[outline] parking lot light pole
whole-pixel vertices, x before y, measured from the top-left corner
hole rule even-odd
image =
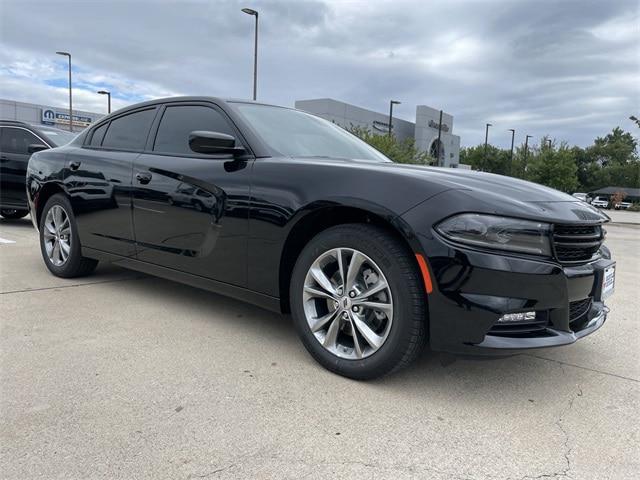
[[[401,102],[399,101],[394,100],[390,100],[390,111],[389,116],[388,135],[391,136],[392,134],[392,124],[393,106],[395,104],[401,104]]]
[[[524,162],[524,168],[526,171],[526,164],[528,156],[528,139],[533,137],[530,135],[526,135],[525,140]]]
[[[515,129],[510,129],[508,130],[512,132],[511,144],[510,157],[510,173],[512,176],[513,172],[513,159],[514,147]]]
[[[487,155],[488,135],[488,130],[491,125],[492,127],[492,124],[488,123],[486,124],[485,137],[484,149],[483,164],[483,171],[486,167]]]
[[[107,95],[108,101],[108,114],[112,113],[111,112],[111,94],[109,91],[103,90],[101,90],[96,93],[103,95]]]
[[[438,140],[437,149],[437,165],[440,166],[444,166],[444,161],[443,163],[442,161],[443,165],[440,165],[441,152],[441,135],[443,118],[443,110],[440,110],[439,115],[438,133],[438,137],[437,142]]]
[[[248,8],[243,8],[241,11],[249,15],[255,16],[255,28],[254,51],[254,62],[253,85],[253,100],[256,101],[257,97],[257,65],[258,43],[258,11]]]
[[[72,82],[71,59],[71,54],[67,52],[57,51],[56,54],[68,57],[68,78],[69,100],[69,130],[73,133],[73,118],[72,111],[73,113],[72,104]]]

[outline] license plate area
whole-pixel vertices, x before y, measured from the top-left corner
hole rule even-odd
[[[600,299],[604,300],[609,297],[614,293],[615,289],[615,280],[616,266],[617,265],[613,264],[606,267],[603,272],[602,278],[602,282],[600,292],[601,292]]]

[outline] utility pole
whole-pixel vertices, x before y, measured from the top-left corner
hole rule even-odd
[[[258,44],[258,18],[259,16],[258,11],[248,8],[243,8],[241,11],[249,15],[255,16],[254,56],[254,61],[253,84],[253,100],[256,101],[257,97],[257,66]]]
[[[111,112],[111,94],[109,91],[103,90],[101,90],[96,93],[103,95],[107,95],[108,101],[108,114],[112,113]]]
[[[512,132],[511,144],[510,157],[510,165],[509,172],[510,170],[510,175],[513,175],[513,161],[514,145],[515,129],[510,129],[508,130]]]
[[[530,135],[526,135],[525,139],[525,143],[524,162],[524,170],[525,172],[527,167],[528,151],[528,139],[533,137]]]
[[[392,124],[393,106],[395,104],[401,104],[401,102],[399,101],[394,100],[390,100],[390,109],[388,127],[388,135],[391,136],[392,134]]]
[[[444,161],[443,163],[442,161],[443,165],[440,164],[441,154],[441,136],[443,111],[441,110],[440,109],[439,116],[438,133],[437,154],[437,165],[440,166],[444,166]]]
[[[67,52],[57,51],[56,54],[68,57],[68,79],[69,101],[69,130],[73,133],[73,125],[72,92],[72,79],[71,58],[71,54]]]
[[[484,148],[483,167],[483,172],[486,168],[487,155],[488,137],[488,130],[491,125],[492,127],[492,124],[488,123],[486,124],[485,139]]]

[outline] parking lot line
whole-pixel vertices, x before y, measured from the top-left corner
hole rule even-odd
[[[17,242],[11,240],[5,239],[1,237],[0,238],[0,244],[12,244]]]

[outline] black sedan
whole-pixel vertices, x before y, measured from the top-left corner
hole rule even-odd
[[[511,354],[525,349],[569,344],[601,327],[608,313],[603,301],[614,289],[615,265],[604,242],[606,216],[591,206],[552,189],[511,178],[476,172],[396,164],[363,142],[332,123],[297,110],[251,102],[187,96],[142,103],[110,114],[66,146],[34,154],[29,163],[27,185],[32,218],[39,230],[43,260],[54,276],[71,277],[90,273],[102,260],[248,301],[274,311],[289,313],[306,348],[324,367],[351,378],[368,379],[395,371],[413,361],[427,342],[434,350],[468,354]]]
[[[24,122],[7,120],[0,120],[0,216],[9,219],[18,219],[26,216],[29,212],[26,193],[25,183],[27,164],[32,153],[42,150],[57,147],[65,144],[76,138],[74,133],[43,125],[32,125]]]

